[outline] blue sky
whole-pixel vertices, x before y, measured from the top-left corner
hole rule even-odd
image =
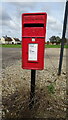
[[[46,30],[47,28],[46,37],[46,41],[48,41],[51,36],[55,35],[56,36],[60,36],[61,38],[62,34],[63,22],[64,18],[65,4],[64,0],[62,3],[61,1],[57,2],[56,1],[54,2],[10,2],[12,1],[8,2],[3,2],[3,0],[2,3],[0,3],[1,8],[0,6],[1,11],[0,16],[0,28],[2,28],[2,34],[0,32],[0,37],[2,37],[2,35],[7,35],[8,36],[20,38],[21,41],[21,32],[22,28],[21,25],[22,27],[21,20],[22,20],[21,17],[22,13],[26,13],[41,12],[46,12],[47,14],[47,26]]]

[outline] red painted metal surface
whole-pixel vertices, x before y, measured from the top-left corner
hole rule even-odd
[[[47,14],[45,13],[26,13],[22,14],[22,68],[25,69],[29,69],[40,70],[44,69],[44,55],[45,43],[46,27]],[[37,56],[37,60],[29,60],[29,47],[30,43],[32,45],[37,45]],[[36,51],[33,51],[34,53],[34,55]],[[34,40],[31,39],[33,38]]]

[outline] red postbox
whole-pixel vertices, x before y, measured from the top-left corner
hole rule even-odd
[[[44,68],[44,57],[45,41],[46,28],[46,24],[47,14],[46,13],[26,13],[22,14],[22,68],[25,69],[41,70]]]

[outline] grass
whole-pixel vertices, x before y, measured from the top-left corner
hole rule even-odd
[[[8,44],[4,45],[0,45],[0,47],[11,48],[21,48],[21,44],[13,45],[15,44]]]
[[[51,83],[48,87],[47,85],[49,93],[54,94],[55,92],[55,88],[53,84]]]
[[[13,48],[21,48],[21,45],[19,44],[15,45],[13,44],[8,44],[6,45],[0,45],[0,47]],[[60,48],[62,46],[60,45],[45,45],[45,48]],[[68,45],[65,45],[64,48],[68,48]]]
[[[45,48],[61,48],[61,45],[45,45]],[[68,45],[64,45],[64,48],[68,48]]]

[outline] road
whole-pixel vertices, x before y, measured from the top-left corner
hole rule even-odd
[[[4,69],[8,66],[10,66],[16,62],[16,61],[21,59],[21,53],[22,55],[21,48],[2,48],[2,68]],[[59,48],[46,48],[45,51],[45,59],[52,59],[54,57],[55,59],[55,56],[57,60],[58,58],[59,60],[60,50]],[[65,56],[65,50],[64,52],[64,58]]]
[[[10,66],[16,62],[16,61],[21,59],[21,48],[2,48],[2,67],[3,69],[7,67],[8,66]]]

